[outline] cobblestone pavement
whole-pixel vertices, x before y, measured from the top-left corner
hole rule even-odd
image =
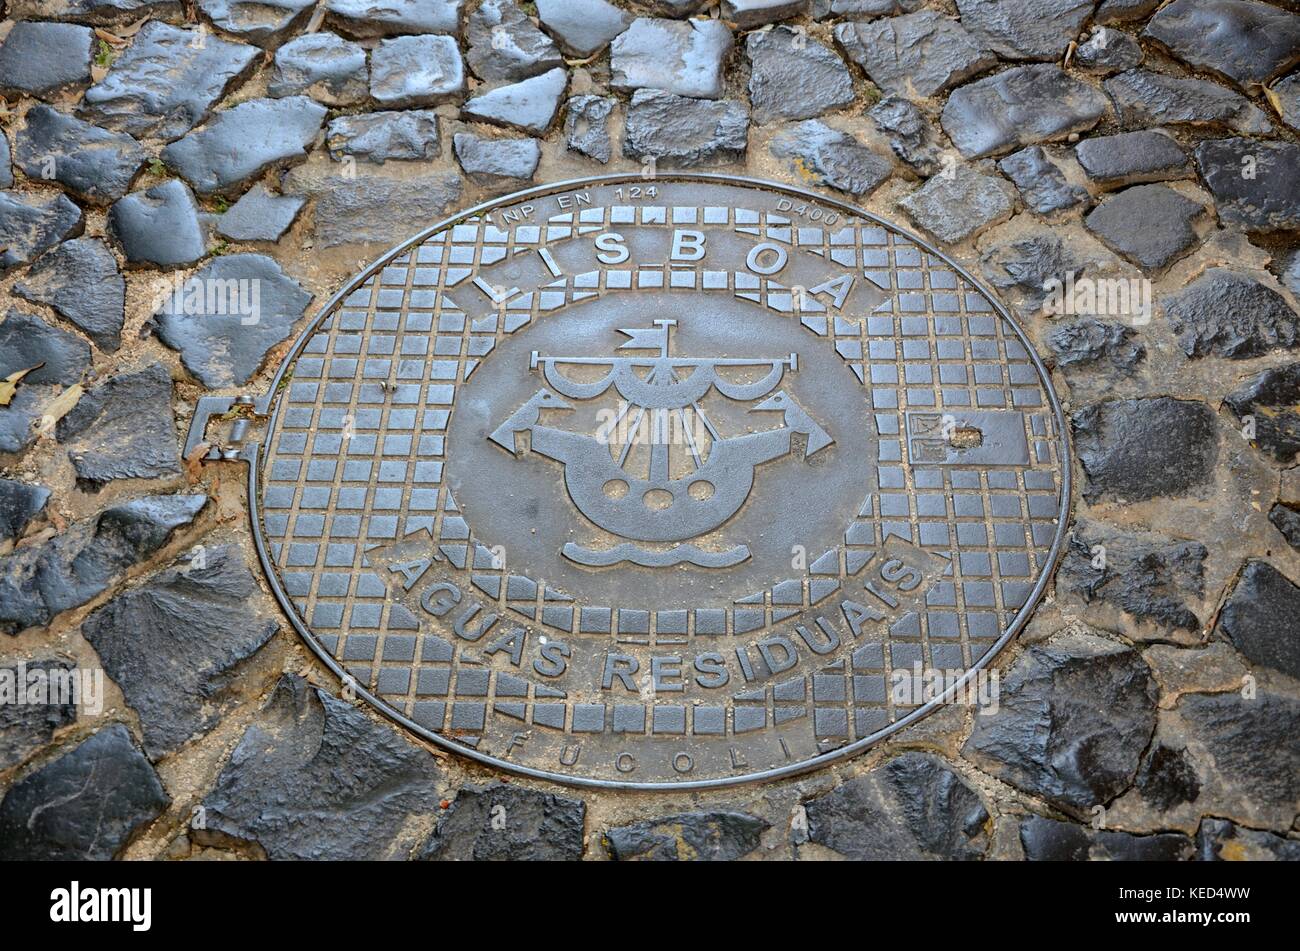
[[[103,707],[0,702],[0,858],[932,858],[1300,858],[1300,362],[1300,3],[1245,0],[601,0],[268,0],[254,5],[217,0],[12,0],[0,50],[0,294],[0,688],[65,670],[104,670]],[[346,698],[273,607],[248,537],[240,469],[181,459],[181,440],[199,397],[210,390],[260,392],[306,318],[369,259],[445,214],[525,185],[650,166],[715,170],[787,182],[848,200],[927,235],[999,292],[1048,362],[1074,431],[1074,527],[1054,586],[1028,628],[1000,658],[1001,698],[995,714],[951,705],[845,764],[774,784],[679,794],[590,793],[505,777],[425,746]],[[167,313],[159,289],[193,274],[212,280],[258,278],[265,321],[194,324]]]

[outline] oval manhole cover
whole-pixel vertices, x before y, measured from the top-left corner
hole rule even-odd
[[[847,205],[772,184],[688,176],[590,179],[511,195],[443,222],[392,252],[338,295],[297,343],[277,377],[264,449],[253,465],[254,527],[272,585],[300,634],[368,702],[433,742],[510,770],[583,784],[671,786],[722,784],[803,770],[863,748],[938,705],[928,687],[976,672],[1018,631],[1042,593],[1062,538],[1069,487],[1061,412],[1041,364],[1003,309],[959,267],[911,235]]]

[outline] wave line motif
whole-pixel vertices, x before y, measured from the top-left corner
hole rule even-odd
[[[649,551],[627,542],[606,550],[594,551],[571,542],[564,545],[562,553],[569,560],[588,567],[607,567],[627,562],[639,566],[656,568],[673,566],[685,563],[707,568],[728,568],[747,560],[752,555],[747,545],[739,545],[725,551],[708,551],[691,544],[680,545],[666,551]]]

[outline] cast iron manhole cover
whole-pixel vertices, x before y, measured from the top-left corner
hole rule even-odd
[[[674,787],[730,783],[800,771],[855,752],[937,707],[938,700],[895,688],[918,672],[973,676],[1023,625],[1049,578],[1062,537],[1069,491],[1062,416],[1043,367],[1009,316],[966,272],[912,235],[852,207],[778,185],[684,174],[650,181],[622,176],[576,181],[504,197],[433,226],[361,274],[299,339],[260,406],[271,414],[260,448],[246,446],[255,532],[270,582],[299,633],[346,684],[384,713],[437,744],[513,771],[583,784]]]

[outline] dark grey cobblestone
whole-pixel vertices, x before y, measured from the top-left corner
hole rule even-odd
[[[962,22],[989,48],[1002,57],[1013,60],[1055,60],[1062,56],[1071,42],[1075,40],[1085,20],[1092,14],[1093,0],[1023,0],[1013,3],[1002,0],[956,0]]]
[[[1090,501],[1106,498],[1131,502],[1185,494],[1209,482],[1217,455],[1219,438],[1215,414],[1203,403],[1164,397],[1108,401],[1077,410],[1072,419],[1076,451],[1087,478],[1083,496]]]
[[[0,93],[7,95],[29,94],[44,97],[59,93],[69,87],[89,82],[91,78],[91,52],[94,39],[93,31],[87,26],[63,23],[18,21],[0,45]]]
[[[1096,182],[1112,186],[1184,178],[1190,170],[1190,163],[1186,154],[1172,137],[1159,132],[1143,130],[1111,136],[1089,138],[1076,146],[1075,153],[1086,173]]]
[[[770,31],[751,33],[746,41],[746,53],[751,65],[749,92],[755,122],[765,123],[780,119],[808,119],[851,104],[855,99],[851,75],[846,65],[837,53],[804,34],[783,26]]]
[[[77,523],[48,539],[20,549],[0,559],[0,591],[4,596],[0,612],[0,631],[13,634],[30,627],[46,625],[60,613],[84,605],[102,593],[128,570],[144,561],[160,549],[176,530],[190,524],[208,501],[205,495],[177,495],[173,496],[146,496],[107,508],[97,516]]]
[[[1194,541],[1179,541],[1148,533],[1130,534],[1080,520],[1075,523],[1067,551],[1058,574],[1058,584],[1087,602],[1101,601],[1112,605],[1138,621],[1155,625],[1158,637],[1181,630],[1196,634],[1202,623],[1192,607],[1204,597],[1204,565],[1208,552],[1204,545]]]
[[[1249,274],[1225,268],[1209,268],[1203,275],[1163,301],[1165,316],[1180,345],[1189,357],[1217,356],[1232,359],[1245,359],[1261,356],[1276,348],[1294,348],[1300,341],[1300,316],[1281,295]]]
[[[892,163],[847,133],[833,129],[818,120],[808,120],[792,126],[775,137],[771,146],[773,154],[788,160],[801,176],[837,190],[859,197],[869,194],[888,179],[892,170]]]
[[[1296,796],[1300,793],[1300,753],[1288,738],[1300,724],[1300,702],[1260,687],[1253,698],[1242,697],[1240,685],[1236,691],[1210,694],[1195,693],[1182,696],[1170,711],[1162,712],[1156,743],[1177,750],[1184,750],[1198,788],[1194,800],[1151,812],[1165,817],[1166,827],[1196,828],[1202,816],[1223,817],[1253,828],[1286,830],[1294,817]],[[1119,815],[1145,815],[1133,807],[1141,792],[1133,791],[1114,806]]]
[[[653,12],[672,17],[684,17],[700,12],[708,4],[710,0],[647,0],[646,4]]]
[[[183,365],[207,387],[216,388],[245,384],[253,377],[266,354],[272,347],[289,337],[291,328],[302,316],[312,297],[272,259],[260,254],[234,254],[219,257],[209,262],[193,274],[190,279],[201,282],[216,282],[214,286],[230,286],[227,282],[256,282],[259,289],[256,313],[233,312],[224,305],[209,311],[206,300],[202,308],[176,307],[176,294],[153,316],[155,332],[168,347],[180,351]]]
[[[1196,224],[1208,214],[1206,207],[1161,183],[1130,187],[1105,200],[1084,218],[1087,227],[1110,247],[1144,269],[1156,271],[1166,267],[1193,249],[1200,237]]]
[[[744,156],[748,143],[749,117],[744,105],[739,101],[694,99],[654,89],[638,89],[633,95],[627,109],[625,136],[622,148],[625,157],[640,161],[653,160],[669,167],[689,168],[738,160]]]
[[[1300,364],[1291,364],[1262,372],[1245,381],[1225,398],[1225,403],[1237,417],[1243,426],[1250,425],[1244,433],[1256,448],[1282,465],[1291,465],[1300,449],[1300,411],[1296,410],[1300,402]]]
[[[545,72],[562,65],[561,56],[553,41],[525,16],[513,0],[485,0],[469,17],[467,35],[469,46],[467,58],[470,67],[479,78],[490,81],[516,81]]]
[[[326,0],[325,7],[328,13],[328,20],[333,22],[340,31],[354,36],[367,37],[403,34],[456,34],[460,33],[461,17],[466,0]]]
[[[566,104],[565,137],[568,149],[585,155],[603,164],[608,163],[612,156],[612,143],[609,128],[609,119],[617,104],[615,98],[584,95],[570,98]]]
[[[1142,800],[1160,810],[1166,811],[1181,804],[1193,802],[1200,793],[1200,783],[1185,750],[1156,744],[1146,754],[1135,781],[1135,789]]]
[[[1251,663],[1281,671],[1293,677],[1300,678],[1300,638],[1297,634],[1295,620],[1300,610],[1300,588],[1270,563],[1263,561],[1250,561],[1246,565],[1219,617],[1219,630]]]
[[[80,111],[83,118],[109,129],[142,138],[175,139],[199,123],[230,86],[249,69],[258,54],[256,47],[175,27],[153,19],[140,30],[130,47],[114,61],[106,77],[86,91]]]
[[[1292,143],[1259,142],[1254,140],[1235,138],[1203,141],[1196,149],[1196,162],[1203,178],[1215,198],[1220,218],[1226,223],[1253,232],[1285,231],[1300,228],[1300,147]]]
[[[892,151],[919,174],[929,176],[940,170],[942,156],[938,133],[934,125],[915,103],[901,97],[890,96],[883,99],[869,110],[868,114],[881,130],[888,135]]]
[[[328,124],[327,143],[331,157],[337,160],[349,155],[381,165],[390,160],[417,160],[437,157],[440,145],[437,114],[434,110],[403,110],[339,116]]]
[[[1127,128],[1140,128],[1157,125],[1176,124],[1220,127],[1247,135],[1268,134],[1273,127],[1265,113],[1240,94],[1209,81],[1196,78],[1165,75],[1145,68],[1138,68],[1123,72],[1105,81],[1104,87],[1113,100],[1121,123]]]
[[[1051,159],[1041,146],[1031,146],[1000,159],[998,165],[1002,172],[1015,183],[1025,204],[1040,214],[1047,214],[1074,206],[1088,199],[1088,191],[1081,186],[1069,183],[1060,169]]]
[[[1080,65],[1106,75],[1138,67],[1142,63],[1144,55],[1140,45],[1134,37],[1117,29],[1105,26],[1094,26],[1084,39],[1080,41],[1075,53],[1075,59]]]
[[[975,171],[967,166],[957,166],[950,177],[939,173],[898,204],[916,223],[944,243],[956,243],[973,236],[1010,217],[1013,210],[1013,190],[1004,180]]]
[[[35,427],[39,424],[43,409],[54,396],[55,388],[27,385],[18,388],[8,405],[0,408],[0,453],[19,453],[24,451],[36,441],[37,435]]]
[[[1203,861],[1256,861],[1261,860],[1300,861],[1300,841],[1290,840],[1273,833],[1241,827],[1228,820],[1208,818],[1203,820],[1197,834],[1198,860]]]
[[[1300,269],[1300,248],[1289,253],[1285,253],[1271,264],[1270,271],[1274,273],[1285,287],[1291,291],[1293,296],[1300,300]]]
[[[1099,23],[1126,23],[1142,19],[1151,13],[1160,6],[1161,0],[1102,0],[1098,7],[1095,18]]]
[[[273,47],[291,27],[305,22],[309,9],[314,5],[312,0],[259,0],[256,4],[244,3],[239,0],[197,0],[197,4],[216,26],[227,33],[263,47]]]
[[[733,36],[724,24],[716,21],[686,22],[638,18],[611,45],[611,87],[618,90],[656,89],[682,96],[715,99],[721,96],[723,88],[722,64],[734,45]]]
[[[1073,367],[1109,364],[1119,370],[1131,370],[1146,356],[1145,346],[1134,339],[1137,335],[1135,329],[1120,324],[1108,323],[1093,319],[1085,319],[1062,325],[1052,332],[1048,342],[1057,366],[1068,370]]]
[[[1300,509],[1278,501],[1269,511],[1269,520],[1282,535],[1290,546],[1300,552]]]
[[[248,101],[220,113],[203,128],[191,132],[166,147],[161,154],[162,160],[172,167],[200,193],[228,192],[239,187],[272,166],[305,157],[307,147],[315,140],[326,114],[326,108],[306,97],[295,96],[279,99],[260,99]]]
[[[1042,307],[1050,280],[1067,275],[1080,276],[1084,270],[1084,262],[1079,260],[1054,229],[1036,228],[1014,240],[989,246],[981,256],[982,273],[984,277],[998,289],[1023,296],[1034,310]]]
[[[68,414],[58,421],[55,437],[65,449],[79,480],[89,487],[101,486],[116,479],[144,479],[180,473],[180,461],[172,404],[172,381],[166,370],[158,363],[134,373],[123,373],[87,390]]]
[[[1014,68],[963,86],[950,97],[942,112],[942,126],[962,155],[969,159],[998,154],[1025,146],[1056,140],[1092,128],[1108,111],[1108,101],[1095,87],[1072,77],[1055,65],[1041,64]]]
[[[177,179],[169,179],[162,183],[125,196],[114,204],[108,214],[107,229],[120,246],[128,263],[169,267],[193,263],[206,255],[207,243],[194,195],[186,184]]]
[[[0,277],[27,262],[65,238],[75,236],[83,226],[83,216],[79,207],[61,194],[42,193],[35,196],[5,191],[0,193],[0,249]]]
[[[629,13],[604,0],[537,0],[536,5],[540,24],[555,38],[566,53],[581,58],[591,57],[598,53],[627,28],[633,18]]]
[[[466,118],[521,131],[535,135],[545,134],[558,112],[568,82],[567,73],[560,67],[510,85],[498,87],[473,96],[464,105],[462,111]]]
[[[17,381],[13,397],[0,407],[0,452],[20,452],[37,439],[36,429],[46,407],[61,387],[76,385],[90,365],[90,348],[74,334],[48,324],[38,316],[11,310],[0,325],[0,379]]]
[[[240,665],[261,648],[278,629],[277,621],[259,614],[253,599],[258,587],[238,551],[224,545],[192,551],[176,566],[155,576],[89,615],[81,629],[126,700],[139,717],[146,751],[154,761],[214,726],[230,704],[229,689]],[[197,695],[205,700],[200,706],[192,701]]]
[[[439,804],[435,790],[439,775],[431,755],[355,709],[293,675],[285,675],[241,738],[203,804],[206,828],[195,834],[200,841],[247,843],[273,859],[387,859],[408,857],[417,843],[410,821],[417,818],[431,819]]]
[[[342,106],[360,104],[367,96],[369,81],[366,50],[359,44],[327,32],[304,35],[283,45],[274,54],[274,68],[267,86],[268,95],[275,97],[304,94],[329,105]]]
[[[382,40],[371,54],[370,93],[376,102],[390,108],[437,105],[444,102],[459,101],[465,93],[466,83],[462,58],[452,37],[422,35],[418,36],[400,36]]]
[[[22,380],[28,384],[57,384],[70,385],[79,382],[91,363],[91,347],[74,334],[52,326],[39,317],[17,311],[9,311],[0,324],[0,377],[6,377],[17,371],[27,371]]]
[[[1247,87],[1268,81],[1300,61],[1300,17],[1268,4],[1244,0],[1175,0],[1158,11],[1143,33],[1160,43],[1177,57],[1192,66],[1213,71]]]
[[[1285,124],[1300,131],[1300,72],[1296,72],[1274,83],[1265,93]]]
[[[115,352],[120,346],[124,318],[126,283],[111,252],[103,241],[95,238],[80,238],[64,242],[39,258],[13,288],[14,293],[30,301],[49,305],[61,316],[81,329],[102,351]]]
[[[618,860],[672,861],[729,861],[741,858],[758,848],[761,835],[769,826],[764,820],[742,812],[697,812],[644,821],[607,830],[602,838],[611,858]]]
[[[1018,832],[1028,861],[1079,861],[1096,860],[1119,861],[1189,861],[1193,856],[1193,842],[1188,836],[1172,833],[1143,836],[1114,831],[1096,831],[1084,826],[1035,816],[1021,822]]]
[[[1028,649],[1005,673],[998,712],[976,717],[975,728],[962,750],[963,756],[1009,784],[1038,796],[1064,810],[1086,815],[1096,805],[1103,805],[1132,784],[1156,724],[1156,685],[1142,657],[1129,647],[1090,633],[1070,632]]]
[[[155,771],[136,748],[126,727],[116,724],[103,729],[50,764],[12,785],[0,805],[0,860],[103,860],[113,858],[141,828],[157,818],[170,803]]]
[[[237,241],[278,241],[293,223],[305,203],[302,197],[273,195],[260,183],[251,188],[216,221],[215,229],[219,234]]]
[[[836,42],[873,82],[891,94],[911,97],[931,97],[993,66],[997,60],[958,20],[927,10],[869,22],[847,22],[835,27]]]
[[[464,786],[439,819],[433,833],[420,852],[419,859],[449,861],[537,860],[546,861],[573,861],[581,858],[584,846],[585,807],[581,800],[560,795],[545,794],[510,784],[497,782],[484,787]]]
[[[914,12],[924,5],[924,0],[813,0],[814,5],[813,14],[819,19],[824,19],[830,16],[860,16],[864,18]]]
[[[12,541],[22,536],[28,527],[43,511],[51,495],[50,490],[43,486],[25,483],[8,479],[0,479],[0,542]]]
[[[25,762],[30,755],[48,744],[57,731],[75,722],[78,716],[77,704],[69,702],[24,703],[7,703],[0,706],[0,770],[5,770]],[[44,660],[4,668],[3,676],[14,678],[15,682],[30,675],[32,670],[65,675],[75,669],[67,662]],[[6,483],[0,481],[0,514],[8,503]]]
[[[750,29],[790,18],[805,11],[808,0],[722,0],[721,11],[723,18],[743,29]]]
[[[975,860],[983,858],[988,846],[989,815],[979,793],[940,759],[914,751],[840,785],[833,791],[806,803],[808,839],[852,859],[922,859]]]
[[[532,138],[501,138],[480,136],[468,132],[455,134],[453,142],[456,159],[467,176],[481,185],[499,187],[524,184],[531,181],[539,163],[541,154],[539,143]]]

